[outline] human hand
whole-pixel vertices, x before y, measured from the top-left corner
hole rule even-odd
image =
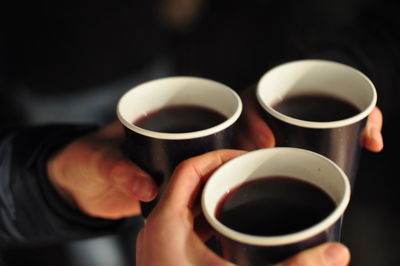
[[[242,151],[228,150],[218,150],[188,159],[179,165],[174,172],[170,182],[158,204],[148,218],[144,227],[138,235],[136,249],[136,266],[179,265],[235,265],[217,255],[204,244],[204,240],[210,235],[203,227],[198,226],[201,220],[200,209],[196,200],[202,185],[206,181],[213,171],[225,162],[243,153]],[[335,243],[326,243],[314,248],[304,251],[284,262],[279,266],[294,266],[299,265],[310,266],[317,265],[321,266],[328,265],[342,266],[347,265],[350,257],[348,250],[343,245]]]
[[[245,90],[241,95],[243,103],[243,118],[240,120],[241,132],[238,139],[239,145],[242,149],[250,150],[273,147],[275,146],[275,138],[270,128],[258,114],[257,105],[257,101],[255,95],[255,87],[253,86]],[[381,110],[376,106],[368,117],[367,123],[362,135],[362,145],[367,149],[374,152],[380,152],[383,148],[384,144],[382,135],[381,133],[383,121],[383,116]]]
[[[375,152],[379,152],[383,149],[384,145],[383,137],[381,132],[383,124],[383,116],[381,110],[377,107],[375,107],[372,111],[368,118],[366,126],[363,132],[362,139],[362,143],[364,147],[371,151]]]
[[[49,179],[59,193],[64,198],[83,212],[91,216],[103,218],[114,219],[140,214],[140,208],[139,201],[149,201],[155,198],[157,191],[157,187],[151,177],[128,159],[123,156],[120,147],[124,137],[123,127],[117,120],[109,125],[93,133],[75,140],[70,143],[56,154],[48,161],[47,168]]]
[[[279,264],[274,266],[335,266],[344,266],[349,264],[350,260],[350,254],[348,249],[343,245],[339,243],[329,242],[312,248],[301,252]]]
[[[259,116],[259,112],[257,109],[257,100],[255,94],[255,87],[251,86],[242,92],[241,96],[243,104],[243,111],[242,116],[239,121],[240,130],[239,131],[237,140],[240,148],[249,151],[262,148],[270,148],[275,146],[275,138],[272,131],[262,118]]]
[[[194,229],[196,217],[196,214],[200,213],[200,206],[195,206],[196,197],[202,185],[215,169],[227,161],[244,152],[231,150],[218,150],[194,157],[184,161],[176,168],[166,189],[157,205],[148,217],[145,225],[138,236],[136,244],[136,266],[175,265],[233,265],[218,256],[213,252],[207,248],[203,241],[203,236],[196,233]]]

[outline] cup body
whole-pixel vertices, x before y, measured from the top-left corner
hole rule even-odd
[[[228,162],[215,171],[205,185],[202,195],[202,206],[203,212],[208,222],[216,231],[222,247],[222,253],[224,257],[239,265],[271,265],[279,262],[303,250],[328,241],[339,241],[342,216],[348,204],[350,197],[350,184],[344,172],[334,162],[319,154],[306,150],[295,148],[280,147],[253,151],[240,156]],[[268,176],[288,176],[311,183],[325,192],[332,198],[336,206],[328,216],[318,223],[306,229],[290,234],[271,236],[258,236],[241,233],[230,228],[221,223],[216,217],[216,213],[220,201],[228,192],[246,182]]]
[[[226,148],[233,148],[233,139],[236,123],[242,111],[242,104],[239,96],[231,89],[223,84],[211,80],[194,77],[168,77],[147,82],[134,87],[122,96],[117,107],[117,116],[125,128],[126,138],[124,148],[129,158],[147,172],[152,175],[159,187],[159,195],[163,191],[166,184],[175,167],[183,160],[212,150]],[[225,116],[226,120],[215,126],[203,130],[179,133],[169,133],[152,131],[137,126],[132,123],[144,115],[163,108],[178,105],[190,105],[203,107],[217,111]],[[142,204],[142,211],[146,216],[157,202],[157,198],[149,204]]]
[[[349,66],[339,63],[322,60],[301,60],[280,65],[267,72],[260,80],[258,84],[256,94],[260,108],[260,114],[273,131],[277,146],[297,147],[314,151],[331,159],[343,169],[349,178],[352,185],[354,185],[361,147],[361,134],[365,126],[367,118],[376,104],[377,97],[374,85],[363,73]],[[307,121],[288,116],[276,110],[274,105],[286,98],[296,95],[313,95],[328,95],[348,102],[355,106],[360,111],[355,115],[341,120],[324,122]],[[326,109],[319,112],[327,112]]]

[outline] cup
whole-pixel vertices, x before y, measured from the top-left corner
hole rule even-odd
[[[256,95],[261,108],[261,115],[273,131],[277,146],[297,147],[314,151],[331,159],[341,167],[350,179],[350,184],[354,185],[361,148],[361,134],[368,116],[376,104],[377,96],[373,83],[361,72],[349,66],[336,62],[321,60],[299,60],[280,65],[272,69],[262,76],[257,86]]]
[[[227,86],[212,80],[195,77],[168,77],[150,81],[139,85],[126,92],[120,99],[117,108],[117,115],[125,129],[126,139],[124,149],[129,158],[153,177],[159,187],[159,195],[162,193],[175,167],[183,160],[212,150],[226,148],[235,148],[233,139],[237,122],[242,110],[242,102],[237,93]],[[157,199],[149,203],[142,203],[142,213],[147,216],[156,203]],[[183,125],[171,124],[175,116],[184,114],[188,116]],[[166,116],[152,120],[158,112],[160,115],[162,110],[169,110]],[[134,123],[142,120],[149,122],[153,121],[153,125],[142,126]],[[211,125],[207,124],[214,119],[215,112],[223,117]],[[197,114],[198,108],[204,111],[212,111],[211,116],[206,117],[204,113]]]
[[[342,216],[349,202],[351,192],[349,181],[342,169],[329,159],[317,153],[297,148],[280,147],[253,151],[240,156],[224,164],[213,173],[206,183],[202,195],[202,209],[205,217],[217,234],[217,238],[222,249],[222,255],[227,259],[241,266],[254,265],[270,265],[280,262],[301,251],[328,241],[339,241]],[[320,204],[328,199],[328,205]]]

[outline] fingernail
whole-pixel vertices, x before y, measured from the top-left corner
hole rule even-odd
[[[339,244],[331,244],[325,249],[324,254],[325,260],[327,264],[327,265],[336,266],[343,265],[348,259],[348,250],[343,246]]]
[[[133,182],[132,189],[133,192],[139,200],[145,201],[149,201],[153,199],[155,196],[156,192],[156,188],[154,183],[150,178],[150,177],[143,175],[137,175]]]

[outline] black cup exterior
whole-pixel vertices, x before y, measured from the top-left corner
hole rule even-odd
[[[311,128],[303,127],[291,124],[278,119],[271,115],[259,105],[259,112],[272,131],[274,135],[277,147],[291,147],[300,148],[316,152],[334,161],[345,173],[348,177],[352,187],[354,186],[362,144],[361,140],[362,132],[366,124],[367,117],[353,124],[341,127],[331,128]]]
[[[253,245],[236,241],[219,234],[217,236],[220,246],[221,255],[228,260],[238,265],[243,266],[274,265],[285,260],[298,253],[306,249],[308,249],[329,241],[340,241],[340,235],[341,219],[328,229],[302,241],[297,242],[284,245],[268,246],[263,246]]]
[[[211,151],[219,149],[228,149],[235,148],[234,139],[236,123],[216,133],[202,137],[187,139],[180,139],[176,140],[170,139],[160,139],[154,138],[137,133],[125,127],[125,133],[126,135],[124,149],[128,157],[140,167],[152,176],[159,187],[164,187],[168,181],[173,171],[178,164],[186,159]],[[158,197],[150,202],[141,202],[142,212],[146,218],[158,201]]]
[[[239,265],[273,265],[282,261],[301,251],[329,241],[340,241],[342,218],[350,199],[351,188],[349,180],[342,169],[332,161],[323,156],[311,151],[297,148],[267,148],[249,152],[228,162],[213,173],[205,185],[202,195],[202,205],[204,216],[214,229],[219,240],[217,245],[213,243],[216,251],[227,259]],[[228,191],[245,182],[266,176],[279,174],[297,177],[302,180],[307,180],[327,193],[332,199],[336,205],[326,217],[315,224],[303,230],[289,234],[269,236],[255,235],[241,233],[221,223],[218,218],[219,204]],[[296,223],[296,219],[292,219],[287,223]],[[242,217],[241,220],[245,221],[246,217]]]

